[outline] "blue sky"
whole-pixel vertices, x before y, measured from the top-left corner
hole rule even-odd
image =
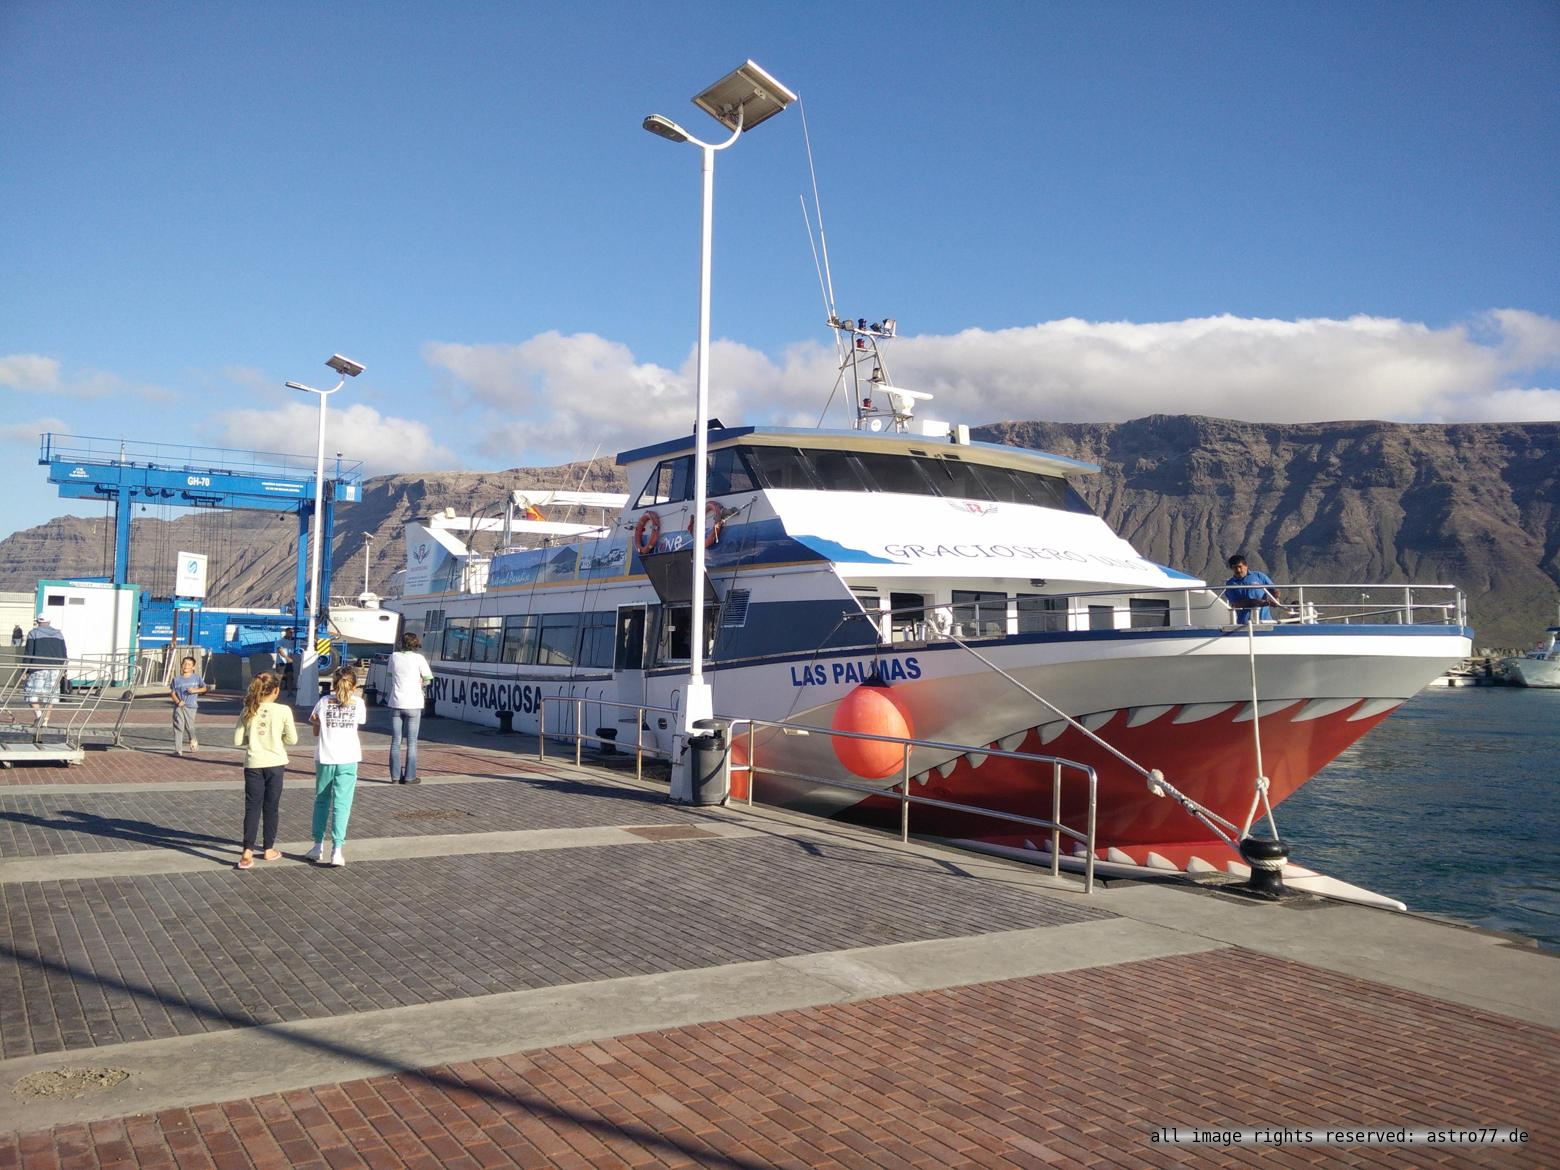
[[[803,96],[842,314],[899,319],[892,369],[901,383],[936,393],[933,415],[974,423],[1006,418],[1117,419],[1178,410],[1252,418],[1538,419],[1560,417],[1560,7],[1552,3],[1048,4],[707,4],[116,3],[12,0],[0,7],[0,478],[5,532],[65,511],[35,464],[38,431],[310,451],[314,410],[281,383],[327,379],[321,360],[339,350],[369,367],[342,395],[330,445],[383,471],[553,464],[686,431],[697,294],[698,154],[643,133],[642,116],[662,112],[699,134],[719,131],[688,97],[750,56]],[[833,385],[830,343],[798,198],[809,189],[800,115],[793,107],[723,153],[716,168],[714,410],[728,421],[813,422]]]

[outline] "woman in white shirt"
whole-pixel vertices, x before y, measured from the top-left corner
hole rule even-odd
[[[391,736],[389,752],[390,781],[401,783],[420,783],[417,773],[417,743],[426,687],[433,677],[428,661],[420,652],[420,639],[416,634],[408,632],[401,635],[399,651],[391,654],[389,661],[389,683],[386,703],[391,713]],[[401,751],[403,737],[405,742],[404,760]]]

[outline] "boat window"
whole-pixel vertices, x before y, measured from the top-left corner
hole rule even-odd
[[[497,616],[472,619],[469,656],[471,662],[488,663],[498,662],[502,635],[503,618]]]
[[[924,473],[920,465],[923,460],[910,457],[872,452],[858,452],[854,458],[866,477],[869,487],[881,492],[922,495],[939,494],[940,485],[935,486]]]
[[[1058,477],[1014,470],[1010,473],[1030,498],[1029,502],[1040,506],[1092,515],[1092,511],[1070,483]]]
[[[1068,630],[1068,599],[1064,597],[1032,595],[1019,595],[1016,599],[1017,609],[1018,633],[1062,632]]]
[[[953,456],[938,457],[923,457],[917,460],[938,494],[948,497],[978,500],[990,500],[999,498],[980,473],[988,469],[967,463]]]
[[[1002,592],[961,590],[952,590],[954,633],[961,637],[998,637],[1006,633],[1007,596]]]
[[[583,621],[578,664],[584,667],[611,668],[613,664],[615,625],[615,614],[611,612],[595,612],[583,615]]]
[[[692,610],[690,605],[664,606],[661,611],[661,627],[657,658],[659,663],[691,661],[692,633]],[[706,640],[705,654],[709,654],[713,649],[714,637],[719,615],[718,606],[705,606],[704,625]]]
[[[1130,627],[1135,628],[1151,628],[1168,627],[1170,623],[1168,598],[1133,598],[1129,600],[1130,614]]]
[[[692,497],[692,455],[685,455],[674,459],[666,460],[659,464],[647,483],[635,507],[645,507],[678,502]]]
[[[573,665],[575,661],[580,627],[578,614],[543,614],[540,619],[538,663],[545,665]]]
[[[538,619],[536,615],[511,615],[506,618],[502,644],[501,661],[508,664],[532,665],[536,663],[538,650]]]
[[[818,483],[824,490],[863,491],[870,490],[851,454],[845,451],[813,450],[805,453]]]
[[[644,666],[646,608],[642,606],[626,606],[619,609],[616,640],[616,670],[641,670]]]
[[[447,661],[464,661],[468,659],[470,635],[470,618],[450,618],[445,621],[441,657]]]
[[[893,640],[925,640],[925,596],[919,593],[890,592],[891,632]]]
[[[793,448],[762,446],[747,448],[747,455],[761,487],[768,489],[816,489],[820,486],[813,477],[810,466],[800,450]]]
[[[713,497],[757,490],[758,484],[743,449],[739,447],[726,447],[710,453],[707,476],[707,496]]]
[[[1088,606],[1089,630],[1110,630],[1115,628],[1115,612],[1114,607],[1107,605],[1096,605],[1092,604]]]

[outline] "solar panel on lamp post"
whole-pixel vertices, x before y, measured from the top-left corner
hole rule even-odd
[[[359,376],[364,370],[363,365],[335,353],[325,363],[340,375],[337,385],[326,391],[293,381],[285,383],[287,388],[312,393],[318,396],[319,406],[315,476],[315,493],[311,532],[308,614],[296,677],[295,705],[312,707],[319,697],[317,633],[318,629],[323,500],[323,482],[327,397],[344,387],[347,378]]]
[[[714,713],[711,689],[703,677],[705,548],[704,536],[707,502],[707,430],[710,300],[714,153],[732,145],[742,133],[784,110],[797,96],[750,60],[693,98],[695,103],[733,132],[726,141],[713,144],[701,141],[666,117],[652,113],[642,123],[645,130],[671,141],[689,143],[701,149],[702,201],[700,288],[697,357],[694,473],[695,487],[692,552],[691,645],[690,675],[684,707],[684,730],[691,734],[695,721],[709,718]]]

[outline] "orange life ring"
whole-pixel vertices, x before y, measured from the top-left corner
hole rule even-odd
[[[651,552],[658,542],[661,530],[661,519],[655,511],[645,511],[637,521],[634,531],[635,549],[642,555]]]
[[[716,501],[707,501],[705,509],[706,525],[704,537],[704,544],[706,548],[713,547],[718,541],[724,518],[724,509]],[[687,529],[691,536],[694,531],[694,518],[690,516]]]

